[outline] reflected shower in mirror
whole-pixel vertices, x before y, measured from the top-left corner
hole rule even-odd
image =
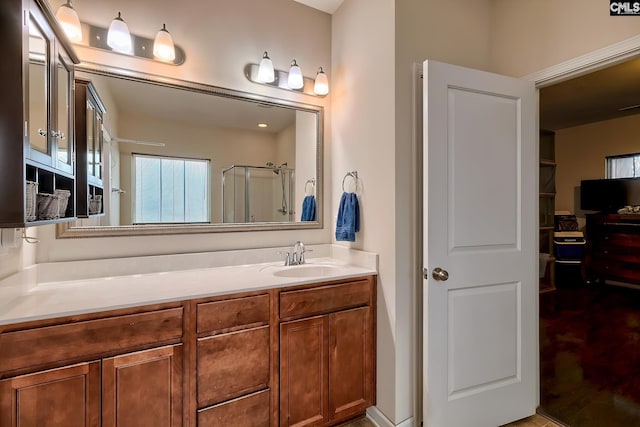
[[[173,227],[198,226],[214,225],[223,230],[230,225],[265,225],[277,230],[280,225],[301,223],[302,200],[308,192],[307,181],[320,179],[320,168],[322,107],[303,105],[193,84],[182,86],[173,81],[153,81],[84,69],[75,76],[91,81],[106,108],[103,127],[104,143],[104,215],[81,220],[66,230],[106,230],[112,236],[114,228],[127,227],[127,234],[134,234],[139,227],[149,234],[149,227],[157,226],[160,235]]]

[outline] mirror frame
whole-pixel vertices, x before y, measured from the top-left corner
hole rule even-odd
[[[183,90],[235,99],[316,113],[317,117],[316,170],[316,178],[317,220],[310,222],[277,222],[243,223],[193,224],[101,226],[90,226],[74,227],[75,221],[57,223],[56,238],[79,238],[168,235],[210,233],[314,229],[323,229],[323,177],[324,107],[220,87],[178,79],[160,76],[109,66],[83,64],[75,67],[75,71],[101,75],[109,77],[119,78]]]

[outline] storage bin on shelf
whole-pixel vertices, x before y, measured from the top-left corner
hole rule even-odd
[[[37,220],[37,196],[38,184],[39,183],[27,180],[26,183],[26,204],[25,219],[29,222]]]
[[[102,211],[102,195],[89,195],[89,214],[100,214]]]
[[[54,194],[44,193],[36,193],[37,207],[37,220],[51,220],[58,219],[65,216],[65,214],[68,204],[68,200],[70,196],[70,191],[66,190],[55,190]]]

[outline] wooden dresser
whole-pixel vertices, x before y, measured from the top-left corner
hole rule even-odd
[[[640,285],[640,215],[600,214],[589,214],[587,218],[587,251],[585,261],[586,272],[589,279],[600,282],[610,280]]]

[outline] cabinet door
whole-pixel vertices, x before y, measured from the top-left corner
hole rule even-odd
[[[369,307],[355,309],[339,312],[329,315],[329,407],[331,420],[344,419],[363,411],[373,403],[373,354],[371,326],[371,311]]]
[[[57,156],[57,168],[68,173],[73,173],[74,152],[73,137],[73,99],[72,95],[73,79],[73,64],[66,54],[61,51],[57,51],[56,74],[56,94],[57,102],[53,111],[55,114],[55,120],[52,125],[52,137],[55,141],[55,145]]]
[[[52,152],[49,136],[49,112],[47,106],[50,102],[50,73],[49,69],[51,62],[50,56],[52,51],[50,35],[47,31],[48,29],[40,12],[32,8],[29,20],[29,36],[28,49],[29,53],[27,94],[28,106],[28,125],[29,147],[28,157],[45,164],[50,164]]]
[[[103,361],[103,427],[147,426],[162,427],[177,427],[182,425],[182,384],[183,378],[182,345],[175,345],[108,358]]]
[[[100,423],[100,373],[99,362],[89,362],[21,376],[0,381],[0,427],[36,426],[41,427],[98,427]]]
[[[328,421],[328,388],[327,384],[328,354],[328,316],[319,316],[290,322],[281,323],[280,348],[280,425],[298,427],[321,424]]]

